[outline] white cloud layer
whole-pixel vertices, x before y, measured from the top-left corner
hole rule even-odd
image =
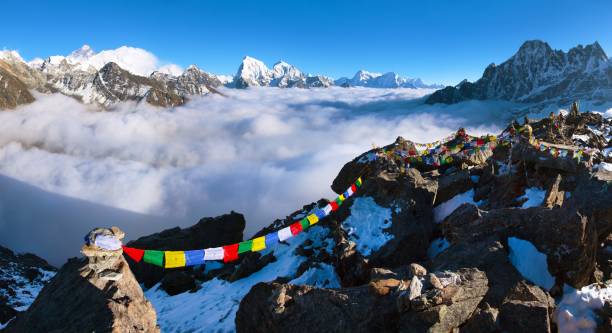
[[[59,239],[29,240],[31,230],[45,227],[53,234],[53,225],[61,226],[63,236],[69,228],[84,234],[94,224],[119,225],[127,229],[131,238],[177,225],[185,227],[205,216],[214,216],[234,210],[245,214],[247,221],[247,237],[264,226],[319,198],[333,196],[329,186],[342,165],[375,144],[382,145],[392,142],[398,135],[421,142],[437,140],[464,125],[472,133],[497,132],[503,123],[501,113],[512,105],[487,102],[471,102],[445,107],[426,106],[418,98],[429,91],[404,89],[393,90],[356,88],[306,89],[259,88],[246,90],[222,90],[228,97],[208,96],[194,99],[185,106],[166,110],[142,104],[122,104],[113,112],[94,112],[70,98],[58,95],[39,96],[36,102],[10,112],[0,112],[0,174],[47,191],[52,195],[80,199],[128,212],[107,214],[101,208],[95,216],[74,208],[86,202],[55,199],[53,207],[37,196],[23,195],[8,189],[0,190],[0,243],[9,243],[21,250],[50,252]],[[81,240],[61,240],[63,246],[71,245],[73,250],[62,250],[75,255]],[[23,230],[24,236],[15,236],[15,230]]]

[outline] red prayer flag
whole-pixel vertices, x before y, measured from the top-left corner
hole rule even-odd
[[[484,145],[484,140],[482,139],[477,139],[477,145],[479,146]]]
[[[354,194],[357,190],[356,186],[354,183],[353,185],[352,183],[351,188]]]
[[[124,254],[125,253],[126,254],[136,262],[140,262],[142,260],[145,251],[141,249],[132,248],[130,247],[122,246]]]
[[[338,209],[338,204],[334,201],[333,201],[329,203],[332,209],[332,211],[334,211]]]
[[[295,223],[290,225],[290,229],[292,233],[294,236],[300,233],[303,229],[301,224],[299,221]]]
[[[223,246],[224,252],[224,257],[223,259],[225,263],[237,260],[238,258],[238,252],[239,244],[231,244],[233,245]]]

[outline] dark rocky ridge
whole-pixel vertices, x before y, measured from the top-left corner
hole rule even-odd
[[[426,103],[431,104],[439,103],[452,104],[467,100],[500,100],[524,103],[540,103],[546,101],[552,101],[562,104],[567,104],[576,99],[590,100],[600,103],[612,100],[612,63],[597,42],[584,46],[580,45],[571,49],[566,53],[559,50],[553,50],[547,43],[537,40],[525,42],[520,48],[517,53],[500,65],[491,64],[485,70],[481,78],[473,83],[464,81],[454,87],[449,86],[436,92],[426,99]]]

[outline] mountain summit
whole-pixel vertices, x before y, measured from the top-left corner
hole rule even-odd
[[[427,100],[427,104],[441,103],[450,104],[472,99],[483,100],[502,100],[523,103],[537,103],[555,101],[561,104],[566,104],[572,100],[583,99],[603,102],[612,99],[612,64],[598,42],[585,46],[579,45],[571,49],[567,53],[560,50],[553,50],[547,43],[537,40],[524,42],[515,55],[499,65],[491,64],[485,70],[481,78],[474,83],[464,82],[455,87],[447,87],[431,95]]]

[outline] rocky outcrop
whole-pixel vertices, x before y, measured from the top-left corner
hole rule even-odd
[[[50,278],[55,274],[56,269],[50,265],[43,259],[33,254],[17,254],[6,248],[0,246],[0,324],[5,324],[11,319],[20,311],[26,310],[34,300],[42,288],[48,283]]]
[[[30,92],[27,85],[18,78],[10,69],[9,65],[0,60],[0,109],[12,109],[22,104],[27,104],[33,102],[34,98]]]
[[[236,328],[238,332],[283,332],[290,331],[301,332],[324,331],[342,332],[346,331],[359,332],[394,332],[398,331],[429,332],[448,332],[461,326],[476,308],[487,290],[487,279],[483,272],[472,269],[463,269],[456,272],[443,272],[437,273],[442,281],[440,290],[427,283],[423,288],[425,292],[416,294],[410,299],[406,282],[391,278],[379,280],[372,285],[335,290],[275,283],[261,283],[253,287],[242,301],[236,317]],[[412,281],[420,281],[413,274]]]
[[[203,218],[196,224],[188,228],[181,229],[177,227],[169,229],[128,242],[127,246],[143,249],[168,250],[190,250],[201,249],[220,246],[236,243],[243,240],[243,233],[245,225],[245,220],[242,214],[231,212],[231,213],[212,218]],[[130,267],[139,282],[144,284],[145,288],[149,288],[161,281],[165,274],[171,271],[152,265],[144,263],[135,263],[129,259]],[[193,277],[191,279],[193,283]]]
[[[37,299],[27,311],[18,315],[6,328],[4,332],[149,332],[159,332],[156,322],[156,314],[151,304],[146,300],[140,287],[130,270],[122,255],[122,250],[105,250],[92,243],[83,247],[82,251],[86,258],[70,259],[42,291]],[[111,232],[118,239],[123,238],[123,233],[114,227]]]

